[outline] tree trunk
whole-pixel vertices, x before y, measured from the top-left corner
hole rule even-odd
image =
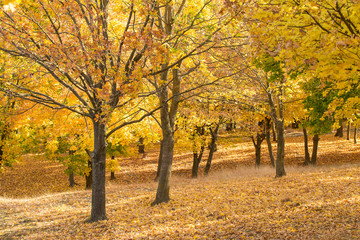
[[[313,150],[311,159],[311,163],[312,165],[316,165],[317,163],[317,157],[318,143],[320,139],[318,135],[319,134],[315,134],[313,138]]]
[[[286,175],[285,169],[284,166],[285,146],[284,128],[284,124],[283,120],[278,120],[276,121],[277,137],[277,149],[276,168],[276,177],[281,177]]]
[[[110,181],[111,180],[115,180],[116,178],[115,179],[115,175],[114,171],[111,171]],[[115,156],[111,156],[111,159],[114,160],[115,160]]]
[[[255,147],[255,165],[258,169],[260,167],[261,157],[261,144],[256,144]]]
[[[154,205],[164,202],[168,202],[170,199],[169,193],[170,187],[170,180],[172,164],[173,159],[174,139],[173,133],[170,129],[165,126],[166,129],[163,130],[163,149],[160,172],[158,187],[156,196],[155,201],[151,204]],[[162,124],[164,124],[163,121]]]
[[[271,119],[267,117],[265,119],[265,136],[268,148],[268,149],[270,160],[272,167],[275,167],[275,161],[272,148],[270,132],[271,130],[271,124],[272,126]]]
[[[114,172],[111,172],[110,180],[115,180],[116,179],[115,174]]]
[[[85,175],[85,179],[86,183],[85,189],[92,189],[92,170],[91,155],[90,158],[88,160],[88,167],[90,170],[89,174],[87,175]]]
[[[164,84],[162,85],[158,94],[160,100],[161,110],[160,108],[161,123],[163,138],[162,157],[161,164],[159,181],[158,186],[156,197],[153,203],[151,204],[152,206],[160,203],[169,201],[170,199],[169,193],[170,187],[170,180],[174,149],[174,132],[176,116],[180,99],[180,85],[181,81],[180,79],[179,72],[180,65],[176,68],[172,69],[173,75],[172,84],[173,82],[171,105],[169,108],[168,84]],[[168,82],[168,70],[161,73],[161,79],[164,83]],[[166,11],[171,11],[171,7],[167,5],[166,7]],[[166,64],[161,67],[166,68],[167,66]]]
[[[277,142],[277,134],[274,120],[272,123],[273,140],[275,142]]]
[[[255,148],[255,167],[260,167],[261,157],[261,145],[265,137],[265,134],[263,133],[257,133],[256,140],[255,139],[252,135],[251,137],[252,141]]]
[[[308,145],[308,136],[306,128],[303,128],[304,138],[305,154],[305,158],[304,165],[309,165],[311,161],[310,158],[309,150]]]
[[[138,147],[138,153],[140,154],[144,154],[145,152],[144,138],[142,137],[139,138]]]
[[[343,137],[343,119],[340,119],[339,122],[340,126],[337,130],[335,136],[336,137]]]
[[[357,125],[355,125],[354,128],[354,144],[357,144]]]
[[[106,153],[106,134],[105,125],[99,121],[94,121],[94,151],[90,154],[92,154],[92,172],[93,170],[92,179],[92,201],[91,216],[90,221],[94,222],[95,221],[103,220],[107,219],[105,206],[106,202],[105,185],[105,175]]]
[[[10,132],[10,128],[8,124],[6,123],[5,122],[0,138],[0,166],[5,163],[3,163],[4,147],[4,142],[7,137],[8,136]]]
[[[69,175],[69,179],[68,177],[69,183],[69,187],[74,187],[75,183],[76,185],[74,178],[74,173],[71,171]]]
[[[69,183],[69,187],[75,187],[73,186],[77,184],[76,183],[74,179],[74,173],[71,167],[69,165],[68,168],[69,178],[68,176]],[[75,151],[71,150],[67,151],[69,152],[70,160],[71,161],[73,161],[72,156],[74,155]]]
[[[193,161],[192,174],[192,178],[197,178],[198,176],[198,171],[199,165],[201,161],[202,157],[205,147],[203,146],[202,145],[200,152],[198,153],[193,153]]]
[[[220,126],[222,122],[222,118],[220,118],[219,122],[216,126],[214,130],[213,131],[211,127],[210,129],[211,135],[211,141],[209,149],[209,153],[207,161],[204,172],[205,177],[206,176],[208,175],[210,170],[213,157],[213,155],[216,150],[216,143],[218,136],[218,131]]]
[[[161,165],[162,163],[163,147],[163,140],[161,140],[160,143],[160,151],[158,161],[157,171],[156,176],[154,181],[158,181],[160,176]]]
[[[350,135],[351,125],[350,121],[348,121],[347,128],[347,140],[350,140]]]
[[[274,177],[281,177],[286,175],[285,169],[284,167],[285,147],[284,124],[284,107],[282,98],[284,95],[284,88],[282,84],[279,88],[279,93],[277,96],[277,107],[275,104],[273,97],[274,97],[272,92],[266,90],[267,92],[268,98],[268,102],[270,106],[272,119],[275,125],[277,138],[277,146],[276,169],[276,176]],[[283,82],[284,78],[281,82],[283,85]]]
[[[227,131],[231,131],[235,129],[235,123],[231,118],[230,121],[226,123],[226,127],[225,130]]]
[[[3,146],[1,141],[0,146],[0,168],[2,166],[3,162],[3,156],[4,152],[3,151]]]

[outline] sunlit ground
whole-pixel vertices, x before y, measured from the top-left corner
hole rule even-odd
[[[116,175],[117,181],[107,181],[107,215],[109,220],[96,223],[87,223],[90,213],[91,192],[82,190],[84,186],[83,178],[75,178],[80,185],[73,189],[69,189],[66,176],[61,165],[45,161],[42,156],[30,155],[20,164],[0,176],[0,220],[0,239],[196,239],[360,239],[360,148],[351,141],[340,140],[329,135],[321,137],[319,151],[319,167],[301,167],[303,147],[302,137],[287,138],[286,178],[274,178],[274,169],[269,166],[266,144],[263,145],[263,168],[254,169],[254,150],[250,142],[222,144],[216,154],[211,175],[194,180],[190,179],[191,154],[177,152],[174,163],[174,172],[171,187],[171,202],[153,207],[149,206],[155,196],[157,184],[152,181],[155,176],[157,156],[156,152],[151,152],[143,159],[139,157],[125,159],[121,162],[122,170]],[[200,172],[205,165],[203,161]]]

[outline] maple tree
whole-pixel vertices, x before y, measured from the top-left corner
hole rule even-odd
[[[47,156],[56,158],[64,164],[69,175],[70,185],[74,184],[74,173],[87,174],[92,170],[93,187],[91,221],[106,220],[105,201],[105,167],[111,171],[111,179],[115,178],[114,171],[121,171],[116,157],[130,141],[139,142],[139,146],[159,140],[159,131],[139,125],[128,128],[132,124],[137,123],[159,110],[159,121],[141,123],[146,125],[159,124],[162,133],[157,176],[159,181],[153,205],[170,201],[169,191],[176,134],[180,116],[184,114],[192,123],[187,125],[191,136],[193,159],[192,177],[197,176],[201,159],[210,140],[210,150],[204,174],[209,174],[220,126],[229,118],[241,128],[250,130],[255,148],[256,165],[260,165],[261,142],[266,139],[271,164],[276,167],[276,177],[285,176],[285,124],[295,119],[301,119],[305,141],[305,163],[316,163],[319,135],[327,132],[345,118],[356,126],[359,122],[359,100],[358,96],[359,68],[359,1],[333,0],[329,1],[297,0],[288,1],[272,0],[246,1],[229,0],[189,1],[118,1],[96,0],[40,1],[2,1],[0,17],[0,50],[7,55],[0,58],[11,63],[2,74],[0,85],[2,112],[12,111],[13,97],[25,99],[55,110],[58,123],[44,122],[16,129],[22,136],[21,143],[29,152],[46,150]],[[0,118],[0,164],[12,162],[9,148],[18,137],[9,122],[8,114]],[[273,122],[277,132],[277,158],[273,158],[270,137],[270,123]],[[202,104],[192,104],[193,116],[180,105],[194,96]],[[308,149],[308,131],[313,135],[313,153],[311,159]],[[207,121],[196,115],[206,113]],[[106,165],[106,153],[110,155],[111,159]],[[89,156],[92,163],[90,168],[86,161]],[[34,136],[25,140],[25,134]]]
[[[348,91],[358,78],[358,57],[352,55],[358,46],[357,30],[358,20],[354,17],[358,10],[358,5],[353,1],[268,1],[230,1],[226,3],[234,9],[247,6],[239,18],[239,28],[247,29],[249,44],[243,56],[253,61],[255,66],[262,71],[257,71],[256,77],[268,78],[267,81],[258,81],[269,97],[268,103],[270,107],[269,115],[271,115],[278,131],[278,140],[278,160],[282,158],[284,145],[282,130],[284,125],[284,113],[288,113],[288,109],[284,112],[284,108],[289,108],[292,104],[286,104],[285,93],[296,92],[298,80],[311,81],[314,77],[326,81],[333,81],[333,87],[342,91]],[[285,171],[282,166],[281,160],[277,166],[277,176],[285,175]],[[332,104],[339,106],[345,101],[339,94]],[[315,135],[314,142],[319,141]],[[302,118],[297,115],[297,119]],[[329,111],[333,110],[330,106]]]
[[[17,97],[32,101],[54,109],[66,109],[91,120],[93,127],[93,151],[88,150],[92,163],[93,191],[91,221],[106,219],[105,202],[105,176],[106,140],[117,130],[129,124],[139,122],[152,112],[141,113],[141,111],[129,112],[121,117],[111,128],[107,129],[108,124],[114,115],[129,106],[141,87],[141,60],[149,49],[156,49],[149,40],[152,33],[151,14],[154,6],[121,2],[97,1],[73,1],[69,2],[56,1],[50,2],[42,1],[21,3],[13,9],[2,9],[0,20],[1,43],[0,50],[11,56],[20,58],[34,66],[30,69],[22,69],[22,77],[26,80],[19,82],[15,82],[8,78],[4,84],[2,90]],[[120,16],[128,20],[121,22],[117,21]],[[143,14],[135,18],[135,11]],[[119,12],[116,16],[111,12]]]
[[[219,41],[216,37],[223,27],[230,23],[232,19],[228,14],[221,14],[217,8],[220,1],[198,1],[187,2],[185,1],[172,1],[158,7],[157,18],[158,16],[157,27],[161,30],[162,36],[161,43],[164,48],[160,61],[158,61],[158,57],[150,60],[154,70],[147,79],[154,88],[159,100],[160,112],[160,122],[162,131],[161,154],[158,189],[153,205],[169,201],[170,177],[174,151],[174,137],[176,118],[182,95],[186,94],[203,86],[208,85],[217,80],[212,78],[206,79],[202,81],[191,81],[190,77],[194,70],[201,67],[203,65],[200,54],[205,52],[216,45]]]

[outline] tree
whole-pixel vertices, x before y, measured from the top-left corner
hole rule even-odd
[[[121,1],[114,3],[104,0],[97,1],[91,0],[83,2],[78,0],[64,2],[59,0],[50,2],[44,1],[22,3],[14,10],[2,8],[0,19],[0,50],[14,59],[18,58],[34,67],[30,69],[22,69],[21,81],[17,82],[7,76],[1,90],[16,97],[38,103],[53,109],[66,109],[90,120],[93,126],[93,151],[88,151],[92,162],[93,180],[92,195],[91,222],[106,219],[105,200],[105,175],[106,141],[115,131],[129,124],[140,121],[152,113],[131,108],[131,104],[142,87],[141,76],[143,75],[141,61],[150,51],[158,48],[151,42],[152,34],[154,4],[135,5],[134,3]],[[115,121],[111,119],[117,114],[123,114]],[[128,20],[120,23],[117,19],[127,19]],[[116,122],[109,127],[111,121]],[[114,11],[118,14],[108,14]],[[135,12],[139,13],[135,19]]]
[[[216,81],[212,78],[207,78],[202,81],[191,81],[189,74],[193,73],[195,69],[201,68],[201,65],[206,66],[199,57],[200,54],[205,52],[218,43],[220,39],[216,39],[216,34],[232,20],[221,14],[218,11],[216,2],[211,1],[191,1],[193,2],[180,1],[169,2],[157,8],[157,25],[162,35],[161,43],[164,48],[162,57],[160,63],[158,57],[150,60],[151,64],[154,69],[153,73],[147,79],[154,88],[159,100],[162,135],[161,150],[161,161],[159,181],[156,197],[152,205],[169,201],[170,178],[174,151],[174,138],[176,118],[180,102],[184,100],[180,98],[185,94],[189,95],[192,91]]]
[[[321,88],[320,85],[321,83],[319,79],[312,79],[305,82],[303,87],[305,91],[309,94],[304,101],[304,107],[307,111],[307,117],[302,122],[305,144],[305,160],[304,164],[307,165],[309,164],[316,165],[317,159],[317,152],[319,139],[319,135],[326,133],[330,131],[333,124],[332,117],[330,116],[324,116],[328,109],[329,105],[333,100],[337,93],[331,90],[331,85]],[[306,129],[310,129],[310,133],[314,134],[313,141],[313,150],[311,159],[309,153],[307,140],[308,134]]]
[[[256,167],[260,167],[261,157],[261,145],[266,136],[265,130],[264,121],[259,121],[258,124],[259,128],[261,128],[256,131],[256,135],[255,138],[252,134],[251,139],[255,148],[255,165]]]
[[[190,140],[192,142],[193,160],[192,172],[191,177],[193,178],[197,178],[198,176],[198,171],[199,167],[206,145],[206,127],[205,125],[201,125],[199,126],[195,126],[191,133]]]
[[[217,150],[217,144],[216,144],[218,137],[218,133],[219,129],[223,122],[224,118],[225,117],[220,116],[218,120],[218,121],[213,122],[209,127],[210,132],[211,136],[211,140],[209,146],[209,153],[206,164],[204,172],[205,177],[206,176],[209,174],[213,157],[214,152]]]

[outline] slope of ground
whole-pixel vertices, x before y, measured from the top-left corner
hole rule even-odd
[[[0,228],[0,239],[196,239],[360,239],[360,180],[359,147],[351,142],[325,135],[320,142],[318,167],[301,167],[303,147],[301,137],[287,138],[287,176],[279,179],[274,178],[274,169],[268,167],[267,152],[264,144],[263,168],[257,169],[252,167],[254,160],[253,148],[249,142],[226,141],[216,154],[211,176],[194,180],[189,179],[191,164],[191,154],[178,152],[174,161],[174,173],[171,186],[171,202],[150,208],[150,203],[155,197],[157,184],[152,181],[155,175],[157,156],[157,151],[149,152],[145,158],[128,158],[121,161],[122,170],[117,174],[117,181],[107,181],[107,213],[109,220],[93,223],[86,222],[90,214],[91,191],[83,191],[83,178],[76,178],[80,185],[69,191],[67,178],[63,173],[64,168],[56,163],[45,161],[41,155],[30,155],[12,169],[0,175]]]
[[[4,173],[0,173],[0,196],[8,197],[12,198],[40,196],[46,194],[66,191],[71,190],[82,190],[85,186],[85,181],[83,177],[76,176],[75,180],[79,185],[72,189],[68,187],[67,175],[64,173],[65,167],[59,163],[46,160],[44,155],[38,154],[30,154],[23,157],[24,158],[11,169],[7,169]],[[233,169],[248,166],[254,166],[255,157],[254,148],[251,142],[247,139],[240,138],[237,134],[221,135],[219,143],[218,151],[215,153],[211,171],[215,172],[224,169]],[[158,158],[158,150],[159,146],[155,145],[148,149],[145,157],[140,156],[135,157],[119,159],[121,169],[116,174],[116,180],[111,184],[128,184],[150,182],[154,180],[156,174]],[[318,166],[337,165],[360,162],[360,145],[355,144],[342,138],[336,138],[331,135],[323,135],[319,143],[318,160]],[[286,137],[286,147],[285,166],[301,166],[304,160],[304,156],[303,137],[299,136],[299,133],[290,132],[287,136],[292,136],[297,135],[297,137]],[[173,165],[173,176],[177,176],[187,178],[191,176],[192,158],[192,154],[186,150],[182,149],[176,149]],[[264,142],[262,146],[262,165],[269,166],[270,164],[266,143]],[[205,166],[207,157],[206,152],[200,165],[199,171],[201,175]],[[274,142],[273,147],[276,151],[276,145]],[[312,142],[309,142],[311,152]]]
[[[18,199],[0,198],[0,239],[152,239],[316,239],[358,239],[360,235],[360,221],[359,217],[360,207],[360,165],[349,165],[336,168],[326,167],[312,168],[296,167],[288,169],[288,176],[280,179],[273,179],[272,169],[264,167],[258,170],[246,168],[216,173],[209,178],[197,180],[192,180],[175,177],[172,182],[171,196],[173,200],[168,203],[153,207],[149,207],[156,190],[156,183],[122,185],[107,185],[107,212],[109,220],[96,223],[86,223],[89,213],[91,195],[90,191],[80,191],[61,193],[26,199]]]

